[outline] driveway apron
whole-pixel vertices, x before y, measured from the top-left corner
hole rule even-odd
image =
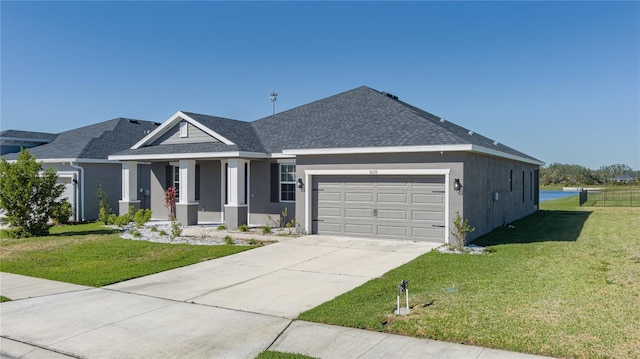
[[[2,303],[0,333],[3,337],[55,350],[61,353],[93,358],[124,358],[128,357],[253,358],[268,347],[298,314],[350,290],[432,249],[439,244],[316,236],[285,239],[278,243],[222,258],[143,277],[101,288],[81,290]]]

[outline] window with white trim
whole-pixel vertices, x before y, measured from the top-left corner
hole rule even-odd
[[[296,165],[292,164],[280,164],[280,202],[295,202],[295,190],[296,184],[295,180],[296,170]]]
[[[179,192],[180,185],[180,170],[179,166],[173,166],[172,181],[173,179],[173,187],[175,190],[175,197],[176,203],[179,199],[180,190]]]

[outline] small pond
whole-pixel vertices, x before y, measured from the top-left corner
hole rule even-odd
[[[540,190],[539,194],[540,202],[544,202],[544,201],[567,197],[570,196],[576,196],[580,193],[576,191],[549,190]]]

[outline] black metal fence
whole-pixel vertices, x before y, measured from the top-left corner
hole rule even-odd
[[[622,190],[616,189],[614,190],[604,189],[602,190],[594,191],[582,190],[580,193],[580,198],[579,202],[581,206],[610,207],[629,207],[640,206],[640,189],[628,189]]]

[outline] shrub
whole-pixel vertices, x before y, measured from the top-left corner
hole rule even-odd
[[[262,233],[265,234],[270,234],[272,231],[271,227],[267,225],[262,228]]]
[[[245,224],[243,224],[239,226],[238,229],[242,232],[247,232],[248,230],[248,226]]]
[[[59,198],[64,190],[64,184],[57,183],[58,176],[55,170],[51,168],[42,171],[42,162],[36,162],[35,157],[31,156],[27,149],[22,149],[15,163],[8,163],[3,156],[0,162],[0,209],[4,210],[6,217],[5,221],[12,227],[12,233],[20,237],[41,236],[50,234],[48,222],[54,212],[63,202]]]
[[[150,229],[151,232],[157,232],[157,226],[153,225],[155,226],[151,226]]]
[[[59,224],[67,224],[70,222],[70,218],[73,214],[72,204],[67,199],[63,199],[60,203],[60,205],[54,208],[51,216],[54,221]]]
[[[97,197],[99,201],[99,221],[103,223],[104,225],[108,225],[113,224],[113,221],[110,222],[112,210],[109,204],[107,193],[103,189],[99,181],[97,183],[96,197]]]
[[[164,230],[160,230],[159,233],[159,235],[163,236],[167,236],[169,234]]]
[[[220,231],[225,230],[228,228],[225,225],[221,224],[222,225],[217,226],[217,230]]]
[[[137,230],[132,230],[131,233],[133,237],[138,238],[141,236],[141,232]]]
[[[133,219],[136,224],[136,225],[139,229],[141,227],[151,219],[152,211],[149,209],[139,209],[135,214]]]
[[[225,244],[230,245],[234,245],[234,242],[231,236],[228,235],[224,237],[225,243]]]
[[[131,221],[130,217],[127,215],[129,214],[125,214],[120,216],[115,217],[114,224],[119,227],[123,227],[129,224]]]
[[[164,205],[169,211],[169,220],[173,221],[174,219],[175,221],[175,203],[177,192],[175,188],[174,187],[170,187],[166,190],[165,195],[165,201]]]
[[[473,232],[475,229],[475,227],[470,226],[467,219],[463,220],[460,215],[459,211],[456,211],[456,216],[453,222],[454,226],[451,230],[451,234],[453,235],[456,240],[456,246],[461,249],[467,244],[468,244],[466,240],[467,234]]]
[[[173,239],[180,236],[182,232],[182,228],[180,224],[174,219],[173,219],[171,223],[171,231],[170,238]]]

